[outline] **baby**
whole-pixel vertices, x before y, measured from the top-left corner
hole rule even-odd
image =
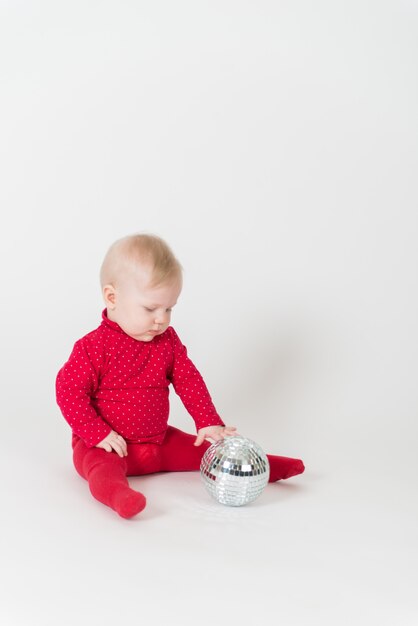
[[[57,403],[71,428],[74,465],[79,474],[88,481],[91,493],[96,499],[112,508],[123,518],[131,518],[144,509],[146,502],[144,495],[130,487],[126,476],[143,475],[157,472],[198,470],[203,454],[210,445],[209,440],[218,441],[237,432],[234,426],[226,426],[217,412],[202,376],[188,356],[187,351],[170,323],[171,314],[182,290],[182,267],[167,244],[159,237],[139,233],[116,241],[107,252],[101,268],[101,283],[105,307],[100,326],[76,342],[69,358],[57,375],[56,385]],[[170,382],[194,421],[198,432],[196,437],[168,425]],[[270,482],[296,475],[305,471],[301,460],[267,455],[270,463]]]

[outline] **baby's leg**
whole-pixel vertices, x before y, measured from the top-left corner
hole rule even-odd
[[[270,471],[269,482],[275,482],[281,479],[286,479],[304,472],[305,468],[303,462],[298,459],[267,454],[270,466]]]
[[[122,517],[129,518],[140,512],[147,505],[144,495],[130,488],[126,475],[127,466],[125,457],[120,457],[114,452],[110,452],[97,448],[88,448],[81,439],[73,436],[73,458],[74,464],[79,474],[88,481],[91,493],[96,499],[115,510]]]
[[[169,425],[161,449],[161,471],[186,471],[199,470],[200,466],[201,460],[206,450],[210,447],[210,443],[206,441],[199,446],[194,446],[195,435],[188,434]]]
[[[173,427],[169,426],[163,443],[161,447],[161,454],[162,458],[161,471],[180,471],[199,470],[200,466],[201,460],[206,450],[210,447],[210,443],[206,441],[200,446],[197,447],[193,445],[196,437]],[[297,459],[267,454],[270,466],[270,471],[269,482],[275,482],[281,479],[286,479],[301,473],[305,470],[302,460]]]
[[[151,443],[142,443],[136,444],[128,443],[128,456],[126,458],[127,469],[126,474],[128,476],[138,476],[155,473],[161,471],[161,447],[159,444]]]

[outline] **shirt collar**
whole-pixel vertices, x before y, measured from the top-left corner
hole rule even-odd
[[[115,322],[109,319],[107,315],[107,309],[105,308],[102,312],[102,324],[120,333],[126,334],[120,326]]]
[[[109,319],[107,315],[107,309],[105,308],[102,312],[102,325],[112,329],[113,330],[129,337],[121,327],[115,322]],[[159,335],[152,340],[153,341],[159,337],[161,337],[165,334],[166,330],[162,335]],[[148,342],[146,343],[150,343],[152,342]]]

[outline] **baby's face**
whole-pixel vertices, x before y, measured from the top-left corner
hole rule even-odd
[[[113,292],[104,290],[104,296],[107,309],[108,318],[117,323],[126,334],[139,341],[149,342],[157,335],[163,333],[170,324],[171,312],[176,303],[181,291],[181,282],[150,288],[150,272],[143,272],[127,278],[120,282]]]

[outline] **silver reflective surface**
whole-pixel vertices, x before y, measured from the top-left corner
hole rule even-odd
[[[244,505],[256,499],[263,491],[268,481],[269,475],[269,465],[267,457],[259,445],[252,441],[241,436],[232,436],[214,444],[206,451],[202,459],[200,469],[202,480],[208,492],[220,503],[231,506],[239,506]]]

